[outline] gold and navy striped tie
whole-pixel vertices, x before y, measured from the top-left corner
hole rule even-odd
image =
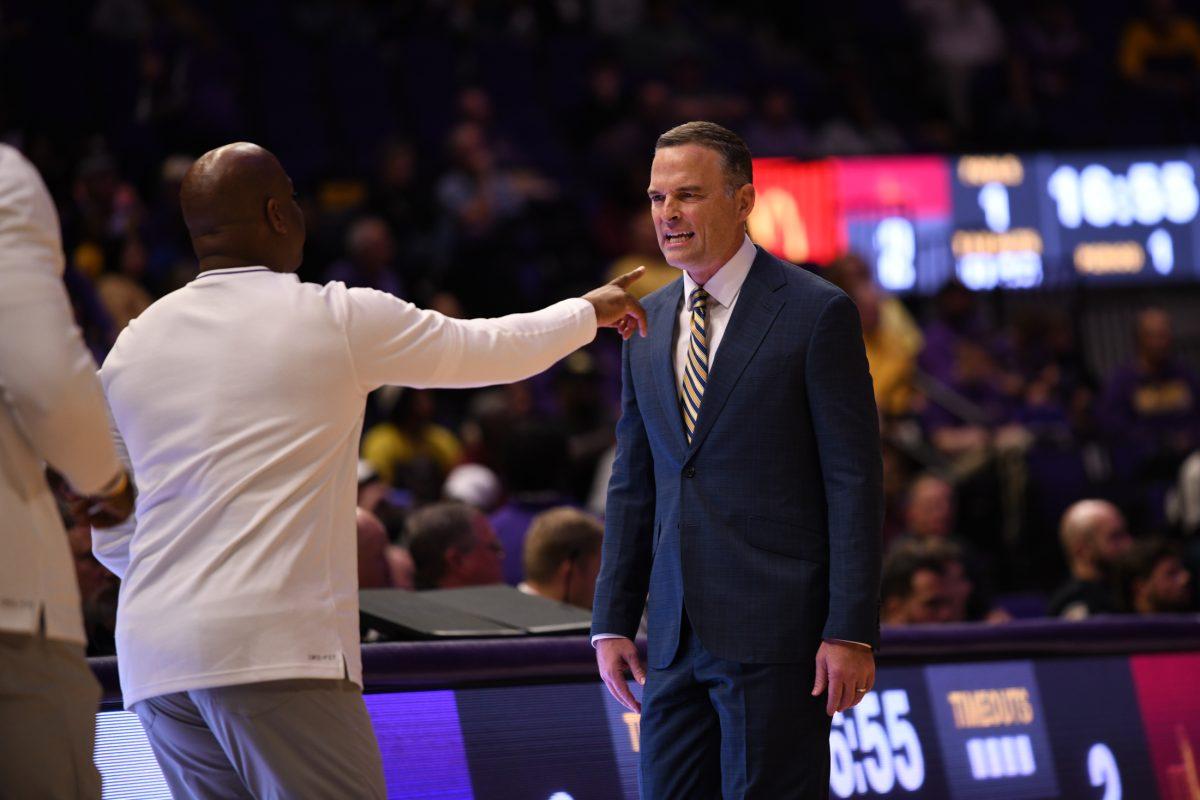
[[[689,307],[691,311],[690,340],[687,357],[681,383],[680,400],[688,444],[690,445],[694,435],[703,394],[707,384],[709,358],[707,320],[707,301],[709,296],[704,289],[698,287],[690,294]]]

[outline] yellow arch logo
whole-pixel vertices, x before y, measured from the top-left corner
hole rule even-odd
[[[755,207],[747,221],[751,237],[766,249],[790,261],[797,262],[809,260],[810,250],[806,226],[795,199],[791,193],[781,188],[769,188],[758,194]]]

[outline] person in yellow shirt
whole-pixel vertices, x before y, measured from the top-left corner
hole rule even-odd
[[[463,460],[463,447],[454,433],[433,421],[435,408],[432,393],[423,390],[406,389],[397,401],[390,420],[373,426],[365,435],[361,447],[361,455],[387,483],[395,486],[398,472],[422,459],[433,463],[441,479]]]
[[[864,343],[873,384],[877,407],[884,417],[901,417],[913,412],[916,393],[912,381],[917,365],[917,358],[924,344],[920,329],[900,300],[885,293],[873,280],[869,266],[856,254],[850,253],[839,258],[830,265],[825,276],[845,291],[857,306],[862,323]]]
[[[1200,71],[1200,28],[1193,19],[1176,11],[1174,0],[1148,0],[1146,14],[1141,18],[1133,20],[1126,28],[1119,43],[1118,66],[1122,76],[1140,87],[1156,92],[1170,91],[1178,93],[1194,86]]]

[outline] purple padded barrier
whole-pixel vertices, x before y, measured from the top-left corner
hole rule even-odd
[[[1034,656],[1120,654],[1143,652],[1200,650],[1200,614],[1150,617],[1114,616],[1067,623],[1055,619],[1021,620],[1001,625],[972,624],[883,628],[880,664],[924,663]],[[533,637],[521,639],[473,640],[371,644],[362,647],[367,692],[450,689],[486,685],[597,680],[593,651],[587,637]],[[88,660],[103,687],[103,706],[107,709],[121,706],[115,657]]]

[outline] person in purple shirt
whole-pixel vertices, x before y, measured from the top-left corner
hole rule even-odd
[[[568,472],[568,450],[566,436],[554,426],[538,422],[528,422],[520,425],[513,431],[504,448],[502,479],[508,494],[508,500],[490,516],[490,520],[505,551],[503,574],[505,583],[515,586],[524,581],[523,550],[525,538],[533,518],[543,511],[559,506],[577,506],[576,502],[563,492]]]
[[[980,317],[974,294],[955,278],[942,285],[934,297],[935,317],[923,330],[924,346],[917,361],[920,369],[941,382],[949,384],[955,380],[961,343],[968,342],[983,345],[993,355],[998,355],[996,337]]]
[[[1099,407],[1099,420],[1112,446],[1115,474],[1140,488],[1138,500],[1148,517],[1144,521],[1154,525],[1163,521],[1162,500],[1183,459],[1200,445],[1200,382],[1195,373],[1174,356],[1172,320],[1163,309],[1147,307],[1138,314],[1135,331],[1137,352],[1133,360],[1114,371],[1108,382]]]
[[[326,282],[339,281],[350,287],[371,288],[404,298],[406,288],[395,263],[396,253],[395,239],[387,223],[379,217],[369,216],[356,220],[350,227],[346,236],[346,257],[330,265],[325,277]]]

